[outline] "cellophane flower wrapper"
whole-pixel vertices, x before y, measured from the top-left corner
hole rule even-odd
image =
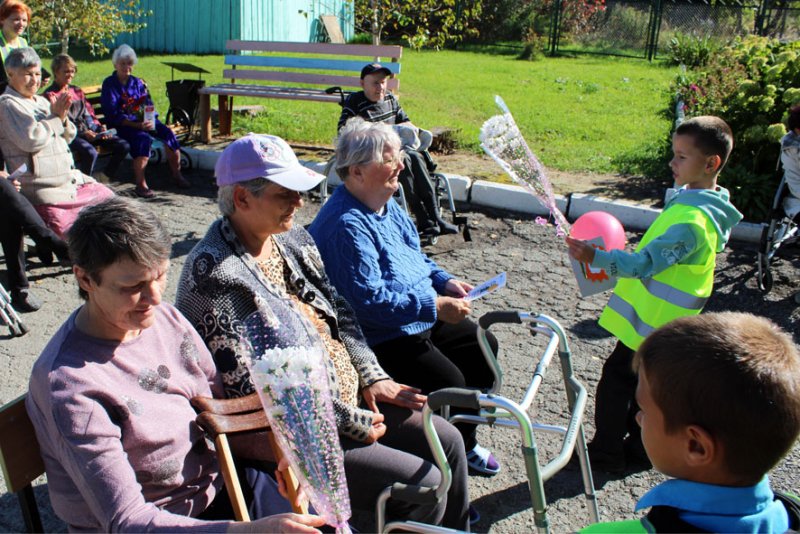
[[[495,96],[495,102],[504,113],[492,117],[483,124],[480,134],[481,146],[488,155],[494,159],[507,174],[517,183],[521,185],[531,192],[539,202],[550,211],[555,223],[558,237],[569,234],[570,225],[556,204],[551,183],[547,177],[544,167],[528,146],[513,118],[508,108],[500,96]]]
[[[350,533],[348,522],[351,512],[343,459],[324,360],[327,356],[321,346],[313,345],[309,347],[263,348],[254,350],[249,364],[251,376],[265,410],[266,415],[278,444],[314,508],[316,513],[338,532]],[[247,328],[252,349],[262,346],[252,328]]]

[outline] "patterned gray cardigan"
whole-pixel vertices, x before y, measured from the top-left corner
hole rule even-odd
[[[254,350],[260,352],[269,348],[321,344],[318,331],[296,306],[264,276],[253,257],[244,249],[227,218],[222,218],[213,223],[205,236],[190,253],[182,271],[178,286],[176,306],[196,328],[207,345],[222,376],[227,397],[244,396],[255,391],[245,361]],[[358,376],[362,388],[389,377],[379,365],[375,355],[367,344],[350,305],[336,291],[328,279],[318,250],[309,234],[301,227],[295,226],[291,231],[273,236],[291,271],[288,287],[322,314],[334,338],[344,342]],[[326,363],[339,434],[364,442],[372,423],[373,412],[346,404],[340,400],[338,381],[332,360],[328,358]]]

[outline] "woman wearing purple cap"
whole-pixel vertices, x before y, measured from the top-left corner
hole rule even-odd
[[[330,284],[314,241],[302,227],[294,225],[294,215],[303,203],[299,193],[317,185],[324,177],[302,167],[290,147],[281,138],[251,134],[232,143],[222,154],[216,166],[219,206],[223,216],[215,222],[187,258],[178,286],[176,305],[200,333],[211,351],[229,398],[250,394],[255,390],[245,363],[250,355],[246,326],[255,318],[269,348],[324,346],[328,352],[326,363],[353,508],[372,512],[380,491],[396,482],[435,487],[441,480],[423,433],[420,409],[427,398],[416,389],[393,381],[381,367],[365,340],[350,306]],[[467,466],[461,436],[447,421],[437,417],[434,422],[453,470],[453,482],[445,501],[432,506],[390,501],[389,516],[468,529]]]

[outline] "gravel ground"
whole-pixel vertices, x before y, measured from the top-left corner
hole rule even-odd
[[[427,251],[438,263],[461,278],[477,283],[501,271],[508,271],[508,287],[474,303],[475,318],[491,310],[521,310],[550,315],[564,327],[570,340],[575,372],[590,392],[585,429],[589,438],[593,433],[593,395],[604,358],[609,354],[615,342],[595,322],[609,294],[580,299],[564,247],[551,228],[535,225],[532,220],[494,211],[470,211],[473,241],[468,243],[457,237],[445,237]],[[51,336],[79,303],[75,284],[68,269],[38,265],[33,259],[29,271],[34,291],[44,302],[43,310],[22,316],[32,331],[24,337],[12,338],[2,329],[0,348],[0,403],[6,403],[25,392],[31,366]],[[800,289],[798,257],[779,259],[774,267],[775,287],[766,298],[755,287],[754,247],[735,243],[718,258],[716,290],[706,310],[741,310],[767,316],[792,332],[798,342],[800,310],[791,295]],[[508,429],[481,427],[480,442],[495,452],[504,469],[494,478],[471,477],[471,497],[483,516],[475,530],[505,533],[533,531],[533,518],[517,433]],[[161,194],[148,204],[164,219],[173,239],[172,271],[166,299],[174,300],[175,284],[186,256],[217,215],[211,175],[199,171],[189,176],[195,185],[191,190],[178,192],[167,187],[163,176],[150,180]],[[499,338],[506,382],[502,394],[519,401],[543,349],[543,336],[530,337],[522,327],[502,325],[492,329]],[[579,471],[565,469],[544,485],[553,532],[575,531],[589,522]],[[597,472],[595,478],[602,519],[615,520],[631,517],[635,501],[650,487],[664,478],[652,470],[626,473],[614,479]],[[534,403],[533,414],[541,422],[563,423],[566,404],[558,362],[553,362]],[[773,484],[780,489],[800,488],[800,446],[796,446],[772,475]],[[20,531],[23,525],[15,496],[7,493],[4,481],[0,481],[0,531]],[[66,526],[54,516],[47,500],[45,480],[40,480],[36,492],[47,531],[64,531]],[[559,445],[551,434],[536,435],[544,459],[552,458]],[[320,205],[312,198],[298,216],[301,225],[310,222]],[[112,184],[120,194],[132,195],[131,184]],[[639,237],[630,233],[632,242]]]

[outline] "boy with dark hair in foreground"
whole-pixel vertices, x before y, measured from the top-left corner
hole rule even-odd
[[[700,313],[712,291],[716,256],[727,243],[731,230],[743,216],[730,202],[728,190],[717,185],[717,179],[732,150],[733,136],[730,127],[719,117],[701,116],[682,122],[673,136],[673,158],[670,165],[678,192],[667,202],[663,211],[646,232],[635,252],[597,250],[585,242],[568,237],[569,252],[572,257],[619,278],[613,294],[599,319],[599,324],[618,339],[617,345],[605,362],[595,396],[595,434],[589,446],[592,467],[600,471],[621,472],[632,463],[644,459],[638,427],[634,421],[636,377],[631,366],[633,355],[647,335],[657,328],[676,318]]]
[[[800,527],[800,499],[786,495],[776,496],[770,488],[766,474],[789,452],[800,433],[800,355],[791,337],[767,319],[744,313],[714,313],[678,319],[657,330],[645,340],[636,353],[633,365],[639,370],[636,397],[640,410],[636,417],[646,451],[655,468],[673,478],[654,487],[639,500],[635,510],[652,508],[642,520],[591,525],[581,532],[783,532]]]

